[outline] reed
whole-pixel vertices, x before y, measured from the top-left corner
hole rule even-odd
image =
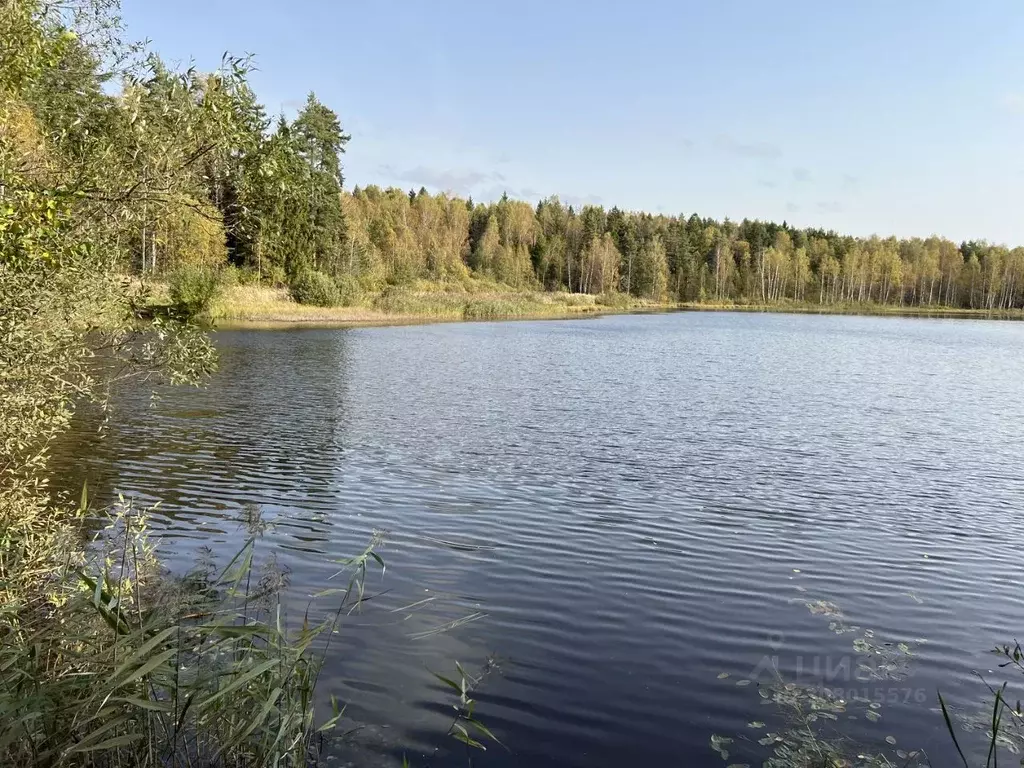
[[[327,592],[338,601],[330,619],[311,624],[308,610],[297,627],[289,622],[280,598],[281,579],[254,568],[255,535],[222,570],[198,569],[177,580],[161,574],[146,537],[145,518],[124,507],[117,513],[82,562],[67,558],[32,590],[8,591],[0,619],[0,764],[7,766],[87,766],[101,768],[127,766],[311,766],[322,761],[324,740],[344,714],[332,697],[332,712],[321,721],[315,720],[314,690],[336,623],[362,601],[367,565],[383,562],[371,546],[342,565],[343,586]]]

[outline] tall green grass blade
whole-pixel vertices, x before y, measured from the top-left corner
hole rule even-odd
[[[80,754],[84,753],[108,750],[128,746],[144,738],[143,734],[127,734],[118,736],[87,746],[79,745],[72,750],[72,754]]]
[[[134,681],[149,675],[164,665],[176,656],[178,652],[178,648],[171,648],[160,653],[149,659],[143,665],[133,668],[128,668],[125,672],[123,677],[118,679],[112,684],[112,688],[116,690]]]
[[[241,675],[232,682],[208,698],[200,702],[196,707],[201,711],[208,709],[216,702],[262,675],[274,669],[280,662],[276,659],[271,659],[260,664]]]
[[[941,693],[937,693],[942,714],[948,731],[952,739],[958,754],[965,768],[970,768],[968,762],[960,745],[946,705]]]

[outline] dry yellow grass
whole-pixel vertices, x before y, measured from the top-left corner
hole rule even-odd
[[[479,319],[568,317],[609,312],[617,309],[596,304],[593,297],[575,294],[505,291],[467,291],[458,286],[453,290],[433,285],[420,285],[362,297],[360,305],[345,307],[318,307],[299,304],[290,298],[287,289],[257,285],[229,286],[215,302],[210,315],[221,326],[269,327],[295,325],[345,327],[402,324]]]
[[[222,324],[284,324],[367,325],[400,321],[401,318],[365,306],[343,307],[318,307],[299,304],[290,297],[287,289],[256,285],[228,287],[215,302],[210,317]]]

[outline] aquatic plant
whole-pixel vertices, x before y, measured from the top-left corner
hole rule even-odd
[[[1024,762],[1019,756],[1024,754],[1024,709],[1019,698],[1014,699],[1009,693],[1009,681],[994,686],[978,672],[978,677],[991,695],[991,703],[972,711],[956,713],[955,718],[951,714],[951,709],[940,692],[938,698],[944,721],[957,753],[965,768],[970,768],[971,764],[962,747],[954,723],[954,719],[966,733],[982,732],[987,742],[984,766],[997,766],[999,753],[1005,751]],[[997,667],[1016,673],[1024,673],[1024,653],[1018,641],[1010,645],[997,646],[992,652],[1004,660]]]
[[[329,641],[316,646],[321,636],[329,639],[341,615],[361,604],[367,564],[384,562],[371,546],[343,564],[347,582],[338,592],[338,605],[331,618],[311,625],[307,614],[297,626],[290,621],[280,597],[284,581],[272,569],[262,573],[254,567],[255,537],[222,569],[201,566],[179,579],[160,574],[146,535],[145,518],[124,504],[97,539],[93,551],[103,551],[53,577],[50,599],[4,611],[0,632],[0,763],[7,765],[176,766],[306,766],[319,761],[325,736],[333,731],[345,712],[332,697],[333,712],[321,722],[314,721],[314,691]]]
[[[909,767],[928,764],[924,750],[897,748],[897,738],[891,734],[884,737],[885,747],[858,745],[839,728],[839,720],[862,718],[876,724],[882,719],[883,701],[871,699],[867,694],[847,697],[847,693],[817,682],[812,684],[785,679],[775,664],[769,667],[770,679],[757,681],[742,679],[735,683],[739,686],[755,685],[762,704],[771,708],[771,716],[748,722],[748,727],[758,735],[739,734],[734,737],[711,736],[711,748],[727,761],[734,745],[756,743],[764,753],[762,765],[766,768],[891,768],[895,766]],[[914,647],[910,643],[878,641],[875,631],[852,625],[837,604],[824,600],[801,600],[810,613],[829,619],[829,629],[839,635],[856,634],[851,644],[859,680],[903,680],[908,674]],[[731,676],[723,672],[719,676],[723,681]]]
[[[494,657],[490,657],[477,676],[470,676],[459,662],[454,662],[458,675],[458,682],[450,678],[437,673],[432,673],[436,679],[453,689],[458,694],[458,704],[454,706],[455,714],[447,734],[470,747],[483,750],[485,746],[478,738],[487,738],[501,745],[500,740],[475,715],[476,701],[470,695],[486,676],[498,667]]]

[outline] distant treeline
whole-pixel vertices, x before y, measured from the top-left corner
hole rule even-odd
[[[696,215],[675,217],[586,206],[578,211],[553,197],[534,205],[506,198],[488,205],[442,195],[369,187],[341,194],[347,224],[346,249],[339,267],[371,282],[399,282],[415,277],[441,278],[471,270],[509,284],[584,293],[620,291],[641,297],[674,301],[737,301],[773,303],[784,299],[825,304],[866,302],[1004,309],[1024,304],[1024,248],[1009,249],[977,241],[959,245],[944,239],[853,238],[833,232],[758,221],[717,221]]]
[[[588,205],[577,210],[552,196],[536,205],[506,197],[494,203],[479,203],[446,194],[370,186],[343,192],[340,158],[349,137],[342,132],[336,115],[310,95],[306,106],[292,123],[280,118],[271,131],[258,104],[250,100],[251,149],[228,155],[226,168],[207,162],[211,204],[221,212],[226,230],[209,256],[260,272],[280,282],[308,267],[335,277],[351,276],[367,291],[418,279],[451,280],[475,274],[515,287],[598,294],[617,291],[639,297],[673,302],[738,301],[770,304],[784,300],[825,304],[854,303],[1006,309],[1024,306],[1024,248],[1011,249],[981,241],[957,243],[941,238],[858,238],[818,229],[797,229],[785,223],[659,215]],[[156,227],[158,242],[170,251],[169,260],[188,256]]]

